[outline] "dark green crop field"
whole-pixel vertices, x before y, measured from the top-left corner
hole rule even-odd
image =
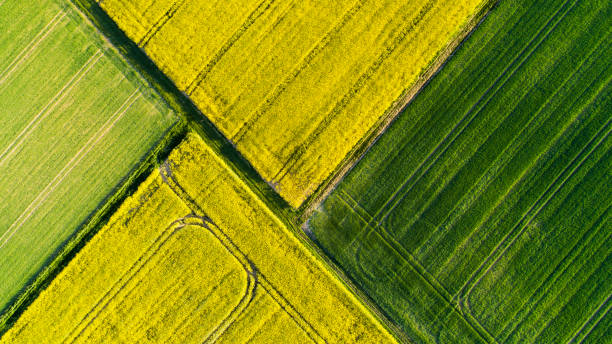
[[[610,212],[612,204],[612,63],[612,2],[603,0],[501,1],[444,67],[418,95],[309,220],[311,235],[327,254],[341,266],[353,282],[378,304],[382,312],[415,342],[434,343],[605,343],[612,338],[611,298],[612,294],[612,246]]]
[[[18,299],[60,252],[62,247],[82,228],[92,221],[140,167],[151,152],[180,119],[159,98],[155,96],[119,56],[69,3],[61,3],[54,0],[38,1],[0,1],[0,275],[0,313],[10,314],[8,307]],[[4,325],[4,317],[0,317],[0,330]]]

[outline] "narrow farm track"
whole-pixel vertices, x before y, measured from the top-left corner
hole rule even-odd
[[[240,249],[223,230],[209,220],[210,219],[203,210],[197,203],[185,190],[174,177],[171,166],[176,163],[170,161],[165,161],[160,168],[160,174],[165,183],[169,185],[172,191],[190,207],[194,213],[206,219],[204,223],[208,225],[211,232],[241,263],[245,269],[249,269],[257,276],[256,283],[264,289],[293,320],[309,337],[313,342],[318,343],[324,342],[323,338],[317,332],[313,326],[308,322],[271,282],[270,283],[253,262]],[[250,298],[248,302],[242,309],[243,311],[250,302]],[[231,318],[238,317],[241,311]],[[232,324],[228,322],[226,328]],[[212,229],[216,229],[216,234]]]
[[[177,11],[172,1],[151,9],[164,23],[140,13],[134,14],[133,5],[115,1],[97,1],[125,33],[139,45],[151,59],[236,147],[267,182],[294,208],[298,208],[336,172],[346,155],[370,141],[365,139],[379,128],[373,128],[397,112],[389,109],[429,72],[428,68],[447,56],[447,47],[464,36],[490,2],[486,0],[471,0],[460,4],[432,1],[384,2],[349,0],[322,5],[313,0],[303,2],[267,0],[199,4],[193,0],[186,0]],[[188,14],[197,13],[201,21],[189,20]],[[300,105],[298,100],[303,94],[309,94]],[[291,121],[279,120],[290,113]],[[249,93],[240,85],[250,85]],[[333,148],[328,142],[338,142]]]
[[[140,95],[137,91],[134,91],[117,112],[107,120],[104,124],[80,149],[41,192],[37,196],[15,221],[9,227],[0,238],[0,250],[8,242],[19,229],[46,200],[63,181],[66,177],[79,163],[100,141],[115,125],[124,115],[129,109],[134,102]]]
[[[271,7],[275,0],[265,0],[258,5],[253,12],[251,12],[245,21],[232,35],[214,55],[212,58],[196,76],[186,89],[186,94],[191,95],[197,87],[199,87],[201,83],[224,55],[242,36],[249,28],[252,25]]]
[[[181,7],[185,2],[185,0],[179,0],[172,4],[172,6],[154,23],[152,27],[138,43],[139,46],[143,48],[147,45],[150,40],[172,17]]]
[[[604,317],[608,315],[610,310],[612,307],[612,302],[610,302],[612,298],[612,292],[606,299],[588,319],[572,337],[567,343],[574,343],[579,339],[578,343],[582,343],[584,340],[599,323]],[[588,323],[595,317],[597,317],[596,321],[591,325],[587,332],[583,333],[587,328]]]

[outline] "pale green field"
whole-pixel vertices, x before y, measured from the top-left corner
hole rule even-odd
[[[103,42],[84,19],[66,3],[62,5],[50,0],[31,2],[10,0],[0,3],[0,276],[0,314],[55,256],[66,241],[85,224],[136,168],[178,119],[161,101],[144,90],[146,86],[135,75],[128,75],[129,67],[121,61],[118,54]]]

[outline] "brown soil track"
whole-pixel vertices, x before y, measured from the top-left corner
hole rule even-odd
[[[334,190],[344,177],[361,159],[393,122],[397,117],[420,92],[428,83],[444,66],[452,55],[479,25],[486,17],[489,12],[500,0],[487,0],[482,4],[480,9],[471,17],[468,19],[467,23],[453,39],[439,52],[433,61],[421,74],[413,86],[409,88],[395,101],[366,135],[358,142],[330,176],[308,199],[300,208],[298,222],[304,223],[329,194]]]

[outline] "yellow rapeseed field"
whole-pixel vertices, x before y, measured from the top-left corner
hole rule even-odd
[[[297,207],[322,184],[380,120],[393,110],[395,102],[414,86],[419,77],[451,40],[457,36],[486,0],[443,1],[439,0],[334,1],[246,0],[178,0],[174,2],[145,0],[103,0],[100,5],[176,84],[237,147],[261,174],[292,206]]]
[[[111,343],[120,342],[191,343],[214,342],[230,343],[250,341],[276,343],[287,342],[382,343],[395,341],[382,326],[299,240],[279,220],[199,137],[191,134],[170,155],[166,163],[146,180],[132,197],[127,199],[110,221],[78,254],[1,339],[0,343]]]

